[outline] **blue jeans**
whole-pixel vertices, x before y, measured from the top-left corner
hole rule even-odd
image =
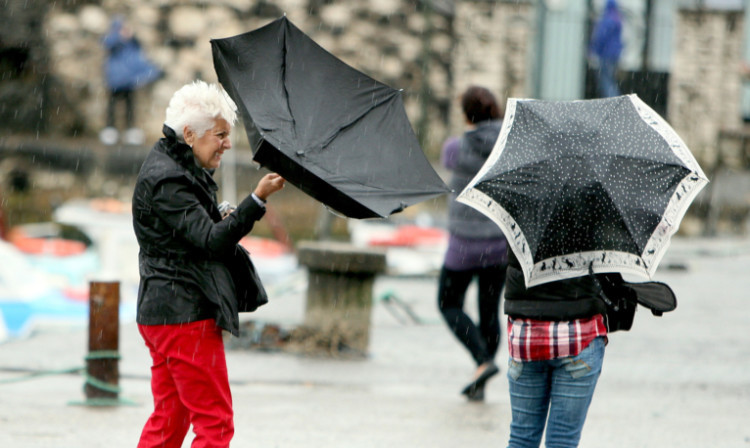
[[[604,337],[597,337],[578,356],[554,359],[547,361],[521,362],[509,361],[508,375],[512,416],[510,432],[509,448],[539,448],[546,423],[546,447],[550,448],[577,447],[590,403],[601,371],[605,348]]]
[[[600,65],[598,75],[598,89],[600,97],[605,98],[619,96],[620,92],[615,76],[616,71],[617,61],[600,59]]]

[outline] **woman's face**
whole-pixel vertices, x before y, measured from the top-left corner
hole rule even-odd
[[[216,118],[213,127],[205,132],[203,136],[199,137],[188,127],[185,127],[184,132],[185,142],[192,146],[193,154],[202,167],[208,169],[215,169],[219,167],[221,162],[221,157],[225,151],[231,149],[231,142],[229,138],[231,127],[229,123],[223,118]]]

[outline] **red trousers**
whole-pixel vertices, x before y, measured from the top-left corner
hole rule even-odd
[[[191,424],[195,435],[191,448],[210,448],[229,447],[234,431],[232,400],[228,379],[222,332],[213,319],[184,324],[168,325],[138,325],[139,330],[149,350],[153,361],[151,382],[154,401],[154,410],[142,432],[138,448],[180,448]]]

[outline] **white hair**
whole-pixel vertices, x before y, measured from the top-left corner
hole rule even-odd
[[[184,141],[183,129],[187,126],[194,131],[199,138],[214,126],[216,118],[223,118],[233,127],[237,117],[237,106],[221,86],[217,84],[209,84],[203,81],[197,80],[182,87],[174,93],[166,110],[165,124],[174,130],[179,140]]]

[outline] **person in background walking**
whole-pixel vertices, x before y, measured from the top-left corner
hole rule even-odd
[[[125,107],[125,123],[126,129],[123,141],[127,144],[141,145],[144,141],[143,131],[135,126],[135,90],[160,78],[163,72],[147,60],[129,24],[125,22],[123,18],[118,16],[114,18],[109,31],[102,41],[107,53],[107,59],[105,65],[105,78],[108,89],[107,120],[106,126],[100,133],[100,140],[107,145],[113,145],[118,141],[119,135],[115,122],[117,103],[124,102]]]
[[[590,46],[590,51],[597,61],[599,65],[597,84],[599,97],[611,97],[621,95],[615,76],[619,59],[623,50],[622,35],[622,18],[616,0],[607,0],[605,8],[593,31]]]
[[[449,207],[449,241],[439,278],[438,307],[449,328],[469,352],[477,366],[473,380],[461,391],[470,401],[482,401],[484,397],[484,388],[486,381],[499,372],[494,360],[501,338],[501,328],[499,318],[499,309],[506,268],[506,240],[498,226],[488,218],[472,208],[456,202],[456,197],[480,169],[490,154],[500,132],[502,112],[494,96],[488,89],[472,85],[461,96],[461,105],[469,129],[460,137],[451,137],[445,143],[442,150],[442,159],[444,166],[453,172],[450,186],[453,191]],[[464,311],[465,296],[468,288],[474,278],[478,280],[478,327]]]
[[[236,106],[219,85],[196,81],[179,89],[170,100],[163,129],[164,137],[157,142],[143,163],[134,190],[132,206],[134,229],[140,247],[139,258],[140,282],[137,304],[137,320],[138,328],[152,357],[151,382],[155,408],[143,429],[138,448],[180,448],[191,424],[196,435],[191,447],[228,447],[234,433],[232,398],[229,385],[222,330],[239,335],[238,311],[250,311],[267,302],[267,296],[247,253],[238,243],[264,214],[267,197],[284,187],[285,180],[275,173],[265,175],[250,194],[232,211],[223,216],[216,199],[217,186],[210,174],[220,166],[223,153],[231,148],[230,134],[236,119]]]

